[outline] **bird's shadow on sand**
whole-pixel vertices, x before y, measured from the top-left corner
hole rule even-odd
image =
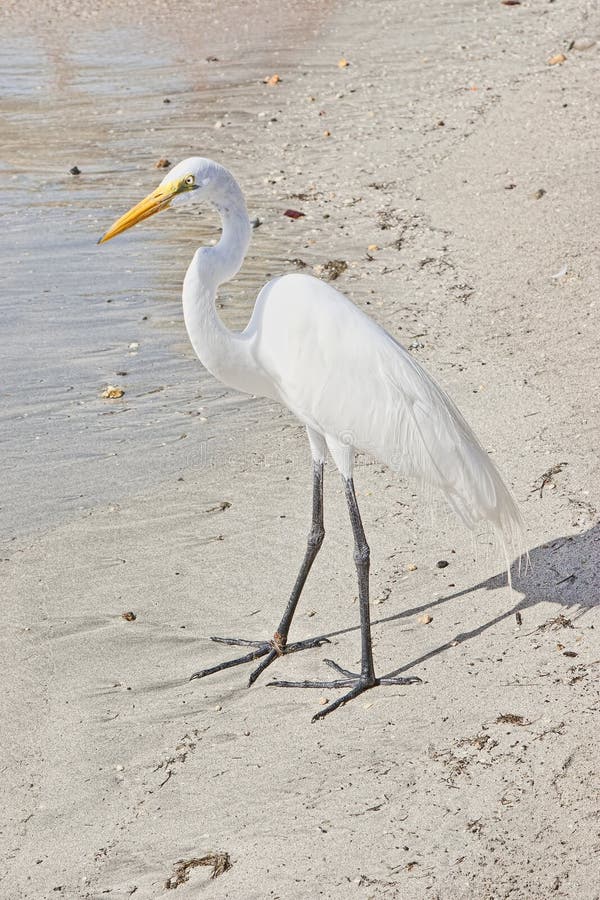
[[[393,677],[404,673],[457,645],[477,637],[485,631],[541,602],[550,602],[574,611],[578,618],[591,608],[600,606],[600,524],[596,524],[581,534],[557,537],[529,551],[529,566],[518,560],[511,565],[511,571],[514,593],[522,595],[520,599],[508,609],[476,628],[455,635],[447,641],[421,656],[388,673],[386,677]],[[383,625],[402,620],[426,611],[430,612],[437,607],[481,589],[494,590],[506,584],[506,573],[501,573],[462,590],[451,593],[431,602],[404,610],[392,616],[373,620],[371,625]],[[318,636],[326,640],[358,630],[358,625]]]

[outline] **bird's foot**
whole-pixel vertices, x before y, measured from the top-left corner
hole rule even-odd
[[[307,649],[318,647],[325,643],[330,643],[327,638],[319,637],[287,644],[286,640],[277,631],[270,641],[257,641],[225,637],[211,637],[212,641],[223,644],[253,648],[250,652],[244,655],[211,667],[194,672],[189,680],[202,678],[220,671],[264,657],[256,669],[250,674],[248,686],[252,685],[263,671],[275,660],[281,656]]]
[[[331,681],[303,681],[299,682],[285,681],[275,681],[269,682],[268,686],[303,688],[335,689],[349,687],[349,691],[317,713],[312,718],[313,722],[323,718],[333,711],[361,694],[367,690],[378,685],[405,685],[422,683],[420,678],[414,677],[387,676],[368,678],[340,667],[336,662],[325,658],[324,662],[344,677]]]

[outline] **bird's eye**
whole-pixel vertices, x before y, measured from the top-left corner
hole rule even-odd
[[[184,182],[186,186],[193,186],[195,182],[194,176],[193,175],[189,175],[185,178]]]

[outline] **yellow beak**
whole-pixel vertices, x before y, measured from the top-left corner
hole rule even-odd
[[[147,218],[164,209],[168,208],[173,198],[179,193],[188,188],[183,178],[160,186],[117,220],[105,234],[97,241],[100,245]]]

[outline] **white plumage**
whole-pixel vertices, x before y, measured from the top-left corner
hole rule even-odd
[[[304,423],[323,436],[344,476],[353,474],[347,463],[347,450],[360,449],[387,464],[392,470],[439,489],[468,529],[486,521],[511,540],[520,520],[517,509],[496,468],[456,407],[422,367],[397,341],[333,287],[309,275],[293,274],[272,281],[261,291],[251,320],[244,334],[254,361],[275,389],[267,394],[281,401]]]
[[[205,199],[215,205],[221,214],[224,232],[217,246],[196,251],[184,280],[183,303],[186,326],[197,355],[214,376],[235,389],[275,399],[287,406],[307,428],[315,466],[313,533],[322,533],[322,471],[327,448],[343,477],[355,539],[363,636],[363,665],[356,681],[344,680],[354,689],[320,713],[319,717],[375,683],[368,630],[368,551],[352,483],[355,450],[365,451],[401,474],[439,490],[466,526],[473,530],[485,522],[497,530],[506,549],[520,544],[521,519],[514,501],[493,464],[457,408],[418,362],[390,335],[333,287],[307,274],[290,274],[272,280],[260,291],[248,327],[240,334],[227,331],[216,312],[215,301],[218,286],[236,273],[243,262],[251,232],[243,196],[235,179],[227,170],[212,161],[197,157],[180,162],[153,193],[120,219],[101,240],[108,239],[159,210],[176,202]],[[323,535],[310,545],[295,589],[273,642],[258,642],[257,653],[195,674],[203,675],[260,655],[267,656],[253,677],[287,647],[287,633],[304,581]]]

